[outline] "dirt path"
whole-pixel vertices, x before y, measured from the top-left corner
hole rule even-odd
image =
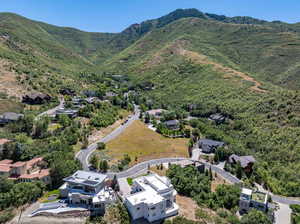
[[[264,93],[267,92],[267,91],[260,88],[261,84],[261,83],[257,81],[253,78],[244,73],[222,65],[212,61],[206,56],[193,51],[185,50],[184,48],[180,47],[180,48],[177,52],[181,55],[190,59],[194,62],[200,64],[207,64],[212,65],[215,70],[215,71],[225,73],[226,77],[230,77],[237,76],[243,79],[243,80],[252,82],[255,85],[250,87],[251,90]]]

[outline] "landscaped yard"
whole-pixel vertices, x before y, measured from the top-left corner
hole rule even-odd
[[[43,203],[52,202],[56,201],[57,199],[58,201],[59,195],[60,193],[58,189],[54,190],[53,190],[49,192],[47,192],[41,197],[39,201]]]
[[[123,133],[113,140],[107,143],[107,152],[112,159],[117,160],[122,159],[124,154],[128,154],[131,158],[132,163],[140,162],[151,159],[167,157],[188,157],[188,152],[187,147],[188,139],[181,138],[175,139],[167,138],[147,128],[145,124],[140,121],[135,121],[132,125],[127,128]],[[134,159],[137,158],[137,161]]]

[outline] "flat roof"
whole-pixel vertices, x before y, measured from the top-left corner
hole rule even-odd
[[[149,205],[156,204],[164,200],[164,199],[159,193],[159,191],[169,190],[173,190],[172,186],[169,182],[168,178],[159,176],[156,174],[151,174],[153,175],[144,176],[134,179],[134,183],[136,181],[143,190],[141,191],[128,196],[126,198],[133,206],[142,203],[148,204]]]
[[[156,189],[154,190],[161,191],[169,189],[169,186],[161,179],[157,176],[155,175],[148,175],[150,176],[145,176],[145,178],[152,187]]]
[[[78,170],[73,175],[66,178],[64,178],[64,181],[73,183],[85,185],[94,187],[103,182],[107,177],[107,175],[102,174],[94,172],[90,172],[86,171]]]
[[[242,194],[250,195],[251,197],[252,191],[252,190],[247,188],[242,188]]]
[[[129,204],[135,205],[143,203],[150,205],[153,204],[153,205],[158,203],[164,200],[164,198],[158,194],[154,192],[145,190],[147,191],[145,191],[139,192],[135,194],[133,194],[125,198],[131,203]]]

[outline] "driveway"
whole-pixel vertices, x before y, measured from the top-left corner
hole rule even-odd
[[[290,224],[291,222],[290,218],[291,216],[291,212],[292,212],[290,208],[289,209],[289,205],[285,204],[278,203],[280,208],[278,209],[280,210],[275,211],[275,224]]]
[[[56,110],[63,107],[64,105],[64,98],[62,97],[58,100],[60,101],[59,105],[58,105],[55,107],[43,112],[39,114],[35,117],[35,120],[37,120],[41,117],[45,115],[48,115],[49,116],[54,114]]]
[[[118,180],[119,190],[120,188],[120,193],[122,196],[123,197],[128,196],[126,195],[130,195],[131,189],[131,188],[127,181],[127,178],[119,178]]]

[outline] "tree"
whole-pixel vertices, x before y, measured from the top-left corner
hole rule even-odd
[[[98,156],[94,154],[93,154],[90,160],[90,162],[93,168],[97,169],[98,170],[100,166],[99,161],[100,161]]]
[[[34,132],[33,136],[36,138],[45,138],[47,135],[48,126],[50,122],[51,121],[47,118],[43,118],[39,120],[38,120],[35,125]]]
[[[266,214],[261,211],[255,209],[251,209],[248,214],[244,215],[241,219],[241,224],[272,224],[271,220],[268,218]]]
[[[237,162],[236,167],[236,176],[239,180],[240,179],[243,177],[243,169],[240,163],[241,162]]]
[[[102,150],[104,150],[106,148],[106,144],[103,142],[98,142],[97,145],[97,149]]]
[[[99,168],[101,172],[106,173],[109,168],[108,162],[106,160],[102,160],[100,163]]]
[[[146,124],[150,123],[150,117],[149,113],[146,113],[145,116],[145,122]]]
[[[72,122],[70,118],[65,114],[62,114],[58,116],[58,123],[62,125],[63,127],[67,127],[70,126],[71,122]]]
[[[213,176],[212,172],[211,167],[210,165],[209,172],[209,178],[212,182],[213,178]]]
[[[50,174],[52,182],[52,186],[55,188],[60,186],[63,182],[63,178],[69,176],[81,168],[80,164],[78,160],[74,160],[72,157],[73,154],[69,154],[72,156],[68,157],[67,153],[60,152],[56,152],[58,153],[52,153],[53,160],[52,158],[51,165]]]
[[[218,205],[218,207],[223,207],[230,210],[231,209],[237,206],[238,206],[239,199],[240,195],[240,189],[238,186],[234,185],[226,185],[222,184],[217,186],[215,194],[216,197],[216,201]]]

